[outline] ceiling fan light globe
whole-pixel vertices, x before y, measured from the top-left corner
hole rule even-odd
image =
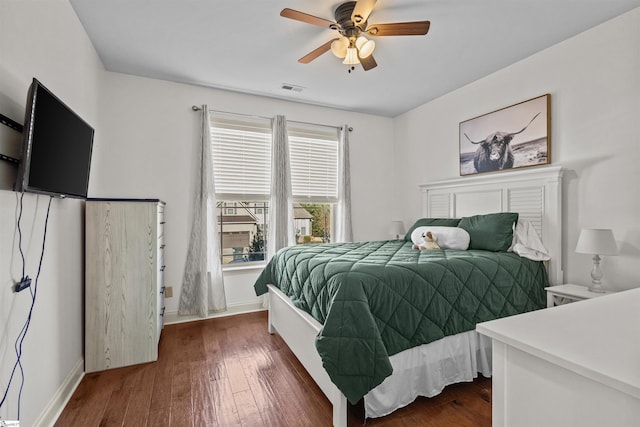
[[[368,40],[360,47],[359,48],[359,56],[362,58],[366,58],[370,56],[373,52],[375,48],[375,42],[372,40]]]
[[[342,38],[336,40],[332,42],[331,46],[331,50],[334,55],[339,58],[344,58],[347,54],[347,49],[349,42],[349,40],[345,37],[340,37]]]
[[[358,58],[358,52],[356,48],[348,48],[347,51],[346,55],[342,64],[351,65],[359,64],[360,62]]]
[[[360,50],[364,44],[369,40],[365,37],[361,35],[361,36],[358,37],[355,42],[355,46]]]

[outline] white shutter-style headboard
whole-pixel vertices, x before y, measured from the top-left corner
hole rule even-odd
[[[498,212],[518,212],[520,218],[532,222],[551,257],[548,264],[549,282],[554,285],[563,283],[562,254],[562,182],[563,170],[561,166],[546,166],[519,170],[457,178],[420,185],[423,196],[423,217],[446,217],[457,218],[474,215]]]

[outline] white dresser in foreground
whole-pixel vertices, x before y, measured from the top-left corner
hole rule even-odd
[[[90,199],[86,201],[85,248],[85,373],[158,360],[158,343],[163,326],[164,304],[164,284],[163,280],[164,264],[164,213],[165,203],[155,199]]]
[[[477,331],[493,339],[492,426],[599,427],[603,426],[622,427],[640,426],[640,288],[538,311],[478,324]]]

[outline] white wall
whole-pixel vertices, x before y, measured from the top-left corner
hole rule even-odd
[[[431,181],[458,176],[458,126],[461,121],[547,93],[552,94],[552,163],[562,165],[566,170],[564,186],[563,250],[565,281],[581,284],[590,284],[590,255],[575,254],[574,250],[581,227],[612,228],[621,251],[618,257],[605,257],[602,265],[608,286],[618,290],[640,286],[640,274],[637,266],[640,259],[640,193],[637,187],[640,180],[640,133],[637,128],[640,115],[640,8],[630,12],[532,56],[520,62],[395,118],[395,178],[397,215],[410,225],[421,213],[420,194],[416,186]]]
[[[99,76],[103,67],[70,5],[63,0],[34,1],[2,0],[0,17],[0,112],[19,123],[23,122],[27,91],[32,77],[36,77],[97,130],[96,144],[100,143],[97,104],[99,96]],[[63,382],[83,358],[83,202],[76,200],[53,200],[49,220],[45,251],[34,312],[23,347],[22,361],[25,377],[21,406],[21,426],[28,427],[38,418]],[[29,291],[13,294],[12,285],[21,278],[22,270],[18,249],[16,220],[19,195],[11,191],[17,169],[8,163],[0,162],[0,393],[4,392],[15,360],[14,343],[27,317],[30,300]],[[25,194],[21,225],[26,262],[26,274],[35,280],[41,250],[48,197]],[[20,134],[0,125],[0,153],[20,156]],[[16,374],[9,398],[0,410],[0,417],[11,420],[17,418],[17,393],[21,377]]]
[[[352,201],[355,240],[386,238],[391,219],[391,208],[389,201],[392,191],[393,124],[392,119],[213,89],[107,72],[104,76],[105,95],[100,104],[104,127],[101,136],[103,143],[95,148],[89,194],[93,197],[125,197],[160,198],[166,202],[166,285],[174,287],[174,297],[166,300],[167,313],[175,313],[177,309],[192,215],[191,196],[197,149],[199,143],[200,115],[191,109],[192,105],[208,104],[211,109],[244,114],[272,117],[277,114],[284,114],[288,119],[337,126],[347,123],[355,129],[350,135],[352,179]],[[243,270],[225,274],[227,300],[229,305],[258,302],[252,287],[259,272]]]

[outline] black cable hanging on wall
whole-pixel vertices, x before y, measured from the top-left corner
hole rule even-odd
[[[44,225],[43,238],[37,272],[34,282],[34,286],[30,287],[31,279],[25,275],[26,267],[24,254],[22,248],[22,243],[21,220],[23,209],[23,203],[24,193],[21,193],[19,204],[19,210],[17,224],[19,240],[18,245],[22,261],[22,278],[20,284],[28,282],[26,286],[19,289],[16,286],[16,293],[28,288],[30,292],[31,301],[27,317],[14,343],[14,348],[16,360],[11,371],[11,374],[3,394],[0,400],[0,409],[6,403],[12,383],[17,369],[21,377],[18,391],[17,402],[17,419],[20,420],[21,401],[23,388],[25,381],[25,374],[21,359],[23,352],[23,344],[31,323],[32,317],[37,295],[39,280],[44,258],[48,224],[53,196],[49,197]]]

